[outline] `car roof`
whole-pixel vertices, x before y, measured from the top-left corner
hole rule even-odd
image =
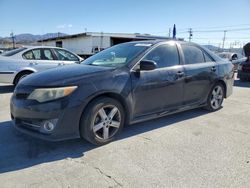
[[[49,48],[60,49],[64,49],[62,48],[51,46],[22,46],[27,49],[31,49],[44,48]]]
[[[190,42],[177,40],[171,39],[159,39],[155,40],[148,40],[132,41],[127,43],[135,43],[133,44],[141,43],[145,43],[154,45],[157,44],[167,42],[173,42],[181,44],[187,44],[198,45],[198,44]]]

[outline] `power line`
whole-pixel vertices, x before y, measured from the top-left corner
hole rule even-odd
[[[205,40],[209,39],[214,40],[212,39],[217,40],[222,38],[220,37],[221,38],[217,37],[195,37],[192,39],[199,40]],[[241,39],[250,39],[250,37],[228,37],[227,35],[227,39],[230,40],[230,39],[232,40],[236,39],[234,40]]]
[[[246,24],[240,24],[234,25],[220,26],[205,27],[193,27],[193,29],[198,29],[196,28],[201,29],[216,29],[221,28],[225,30],[225,28],[232,27],[246,26],[250,26],[250,23]],[[186,30],[188,29],[187,27]]]
[[[231,29],[217,30],[193,30],[193,32],[198,33],[214,33],[218,32],[231,31],[229,32],[236,31],[243,31],[250,30],[250,28],[239,28],[235,29]],[[179,32],[178,33],[180,34],[187,33],[191,32],[188,30],[187,31]]]
[[[188,30],[189,34],[189,41],[190,43],[193,36],[192,28],[189,28],[189,32]]]
[[[198,30],[195,31],[197,32],[201,30],[199,30],[199,29],[203,29],[201,31],[207,32],[207,31],[216,32],[214,31],[219,32],[223,32],[225,30],[237,31],[242,29],[241,28],[237,28],[229,29],[233,27],[246,26],[250,26],[250,23],[246,23],[248,24],[242,24],[232,25],[220,26],[204,27],[192,27],[192,29],[198,29]],[[187,33],[190,28],[177,28],[178,34],[185,33]],[[167,31],[162,31],[160,32],[153,32],[156,33],[167,33]],[[221,29],[219,30],[209,30],[211,29]],[[247,28],[248,31],[250,28]],[[245,30],[244,28],[243,30]]]

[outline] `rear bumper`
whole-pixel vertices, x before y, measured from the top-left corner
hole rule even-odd
[[[249,73],[240,71],[239,69],[238,71],[237,78],[245,78],[250,79],[250,71]]]
[[[80,105],[78,106],[69,107],[69,105],[64,105],[69,101],[65,100],[59,100],[47,103],[41,104],[33,103],[27,100],[17,100],[14,95],[12,97],[10,107],[12,121],[16,129],[22,132],[31,136],[50,141],[57,141],[69,139],[76,138],[80,137],[79,130],[79,126],[81,114],[82,110]],[[49,132],[44,131],[43,126],[44,121],[51,121],[55,122],[55,128],[53,131]]]

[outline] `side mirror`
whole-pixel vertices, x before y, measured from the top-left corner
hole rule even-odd
[[[157,68],[157,63],[153,61],[149,60],[144,60],[140,61],[140,70],[149,71],[149,70],[153,70]]]

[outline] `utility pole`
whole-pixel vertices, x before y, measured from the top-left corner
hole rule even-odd
[[[226,32],[228,31],[224,30],[224,35],[223,39],[222,48],[224,50],[225,41],[226,37]]]
[[[103,39],[104,35],[103,37],[103,32],[101,32],[100,41],[100,46],[99,51],[101,51],[103,47]]]
[[[171,28],[169,28],[169,39],[171,36]]]
[[[189,36],[189,41],[190,43],[193,36],[193,33],[192,28],[189,28],[189,32],[188,30]]]
[[[10,35],[11,36],[13,45],[13,49],[15,49],[15,40],[14,33],[12,31]]]

